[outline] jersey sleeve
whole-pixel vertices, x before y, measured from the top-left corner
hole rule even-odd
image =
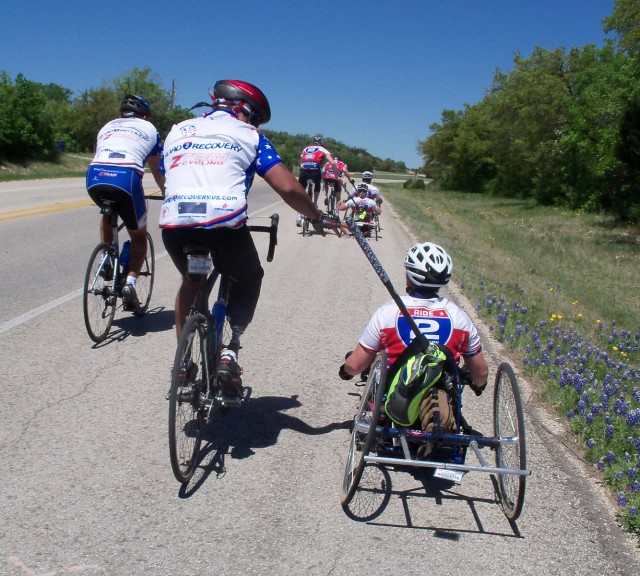
[[[259,138],[257,155],[256,171],[260,177],[265,174],[274,166],[282,162],[282,160],[274,147],[266,137],[261,133],[259,133]]]

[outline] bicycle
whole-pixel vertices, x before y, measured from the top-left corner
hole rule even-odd
[[[169,402],[169,425],[168,430],[171,467],[175,478],[183,484],[188,482],[196,469],[204,427],[211,422],[217,413],[231,407],[241,406],[248,399],[249,389],[244,386],[242,398],[224,396],[216,369],[222,348],[231,338],[231,327],[226,314],[229,294],[233,280],[213,268],[208,247],[196,244],[188,244],[183,248],[189,263],[189,274],[201,276],[202,286],[192,305],[177,346],[171,377],[171,385],[167,398]],[[270,226],[249,225],[251,232],[268,232],[270,236],[267,258],[267,262],[272,262],[277,241],[279,214],[272,214]],[[211,309],[208,309],[208,299],[219,277],[218,296]]]
[[[123,256],[128,257],[120,249],[118,234],[124,227],[124,223],[119,224],[115,201],[103,199],[100,205],[100,213],[110,217],[113,237],[113,243],[100,242],[93,250],[86,270],[83,287],[83,311],[85,326],[90,338],[97,344],[105,340],[113,323],[118,303],[118,299],[122,299],[122,290],[126,282],[128,270],[128,261],[123,262]],[[137,279],[136,290],[141,306],[133,312],[137,316],[143,316],[147,311],[152,294],[155,270],[155,252],[151,235],[147,232],[147,253]],[[123,244],[123,250],[128,250],[129,240]],[[158,196],[146,196],[147,199],[163,199]]]
[[[302,237],[311,235],[310,228],[310,220],[306,216],[302,216]],[[313,179],[309,178],[306,185],[306,193],[313,202],[314,196],[314,184]]]
[[[478,471],[497,476],[496,489],[499,502],[508,520],[515,521],[521,514],[524,502],[526,478],[530,473],[526,466],[526,443],[523,405],[516,376],[512,367],[506,361],[500,364],[495,374],[493,405],[493,436],[485,436],[468,425],[462,414],[462,391],[467,382],[450,353],[444,346],[436,345],[446,356],[442,380],[431,389],[432,394],[443,388],[450,398],[455,417],[455,430],[447,432],[441,424],[438,410],[434,412],[434,426],[432,432],[397,424],[386,414],[383,407],[387,394],[387,387],[393,378],[393,373],[402,367],[403,361],[398,361],[389,367],[386,351],[378,353],[368,372],[366,387],[352,425],[351,439],[344,472],[340,499],[343,509],[347,512],[360,484],[366,464],[393,467],[402,466],[431,468],[435,477],[460,484],[466,472]],[[393,287],[387,274],[352,219],[348,220],[348,224],[362,249],[393,298],[416,336],[410,345],[409,355],[426,350],[429,345]],[[495,451],[495,466],[489,465],[482,454],[483,447]],[[469,447],[478,459],[478,465],[467,464],[465,460]]]

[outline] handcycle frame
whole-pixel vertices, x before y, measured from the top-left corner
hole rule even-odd
[[[462,414],[464,381],[457,365],[449,353],[447,364],[448,383],[446,390],[454,400],[456,427],[454,432],[445,431],[436,414],[434,430],[430,432],[397,425],[383,415],[383,404],[390,379],[386,352],[380,352],[372,364],[358,411],[354,418],[350,446],[345,467],[341,495],[341,504],[346,511],[356,493],[366,465],[422,467],[435,469],[436,476],[459,483],[466,472],[484,472],[497,476],[496,489],[499,501],[508,520],[515,521],[521,513],[524,502],[526,478],[531,473],[526,467],[526,445],[523,406],[515,373],[508,363],[501,363],[497,369],[494,386],[493,411],[494,436],[485,436],[473,430],[465,421]],[[415,338],[411,345],[416,352],[427,347],[427,340],[421,333],[395,290],[377,258],[351,218],[347,221],[352,232],[414,332]],[[482,452],[483,447],[495,452],[496,466],[489,465]],[[465,464],[467,451],[470,447],[480,465]],[[421,448],[430,444],[432,449],[425,454],[429,459],[421,456]]]
[[[119,233],[125,226],[124,222],[118,224],[118,214],[116,208],[116,202],[108,199],[102,199],[100,205],[100,213],[110,217],[112,232],[112,243],[100,242],[93,250],[86,269],[83,287],[83,313],[86,330],[90,338],[97,344],[105,340],[114,321],[118,298],[122,298],[122,289],[126,281],[128,268],[121,265],[121,257],[119,241]],[[151,235],[147,231],[147,253],[138,278],[137,290],[141,305],[134,313],[138,317],[144,315],[148,308],[152,293],[155,273],[155,251]],[[144,198],[162,200],[162,196],[148,195]],[[109,279],[108,268],[112,271]]]
[[[191,479],[197,465],[203,429],[213,418],[217,412],[233,406],[240,406],[248,397],[249,389],[245,387],[242,398],[224,396],[215,368],[219,359],[222,347],[231,334],[227,313],[227,304],[232,280],[215,269],[201,273],[203,280],[202,285],[192,305],[177,346],[171,378],[171,385],[167,398],[169,402],[169,445],[172,470],[176,479],[183,484]],[[272,261],[277,243],[278,214],[272,214],[270,226],[248,225],[250,232],[268,232],[270,236],[267,258],[268,263]],[[210,252],[207,246],[191,243],[184,246],[186,257],[209,256]],[[208,299],[219,278],[218,298],[209,310]]]

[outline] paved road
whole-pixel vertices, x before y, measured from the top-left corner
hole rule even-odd
[[[388,490],[377,502],[378,515],[364,523],[344,515],[338,497],[349,436],[348,429],[360,390],[335,375],[344,353],[353,346],[369,316],[389,296],[353,240],[334,236],[301,238],[290,209],[280,204],[281,234],[274,262],[265,265],[266,275],[256,320],[245,335],[241,361],[254,396],[242,410],[230,410],[207,431],[206,456],[191,484],[182,488],[173,478],[168,460],[166,391],[174,352],[173,301],[179,280],[159,241],[156,284],[150,313],[143,319],[118,314],[112,339],[95,348],[84,331],[79,290],[88,254],[96,241],[97,209],[87,205],[18,218],[17,209],[83,200],[82,183],[78,180],[44,185],[43,195],[23,183],[19,194],[7,184],[0,185],[4,210],[0,236],[3,291],[0,300],[0,374],[2,385],[0,444],[0,574],[9,576],[80,575],[308,574],[313,575],[440,573],[476,576],[486,574],[640,574],[639,553],[614,524],[611,507],[582,464],[554,438],[562,427],[532,403],[525,385],[530,469],[524,512],[517,524],[509,525],[495,501],[489,477],[469,474],[458,488],[436,483],[421,474],[393,470],[383,476]],[[373,247],[397,287],[402,286],[402,255],[413,240],[387,210],[383,216],[383,234]],[[466,397],[466,417],[478,430],[491,430],[490,394],[485,398]],[[271,214],[278,198],[257,185],[251,195],[253,213]],[[505,354],[486,340],[493,371]],[[256,238],[263,251],[267,238]]]

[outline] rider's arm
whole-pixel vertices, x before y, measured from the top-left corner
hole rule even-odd
[[[371,365],[375,358],[376,354],[369,350],[358,344],[350,356],[346,359],[344,367],[346,372],[354,376],[362,372]]]
[[[472,356],[464,356],[465,366],[468,368],[473,384],[470,384],[471,388],[477,393],[481,393],[484,389],[486,387],[488,374],[488,366],[482,351]]]
[[[150,156],[147,160],[147,164],[149,167],[154,178],[164,197],[165,193],[165,175],[161,172],[159,167],[161,158],[161,155]]]
[[[286,203],[296,211],[313,220],[322,216],[322,213],[314,206],[313,202],[306,193],[302,186],[291,172],[281,163],[278,163],[271,168],[263,175],[264,180],[272,187],[275,192],[279,194]]]

